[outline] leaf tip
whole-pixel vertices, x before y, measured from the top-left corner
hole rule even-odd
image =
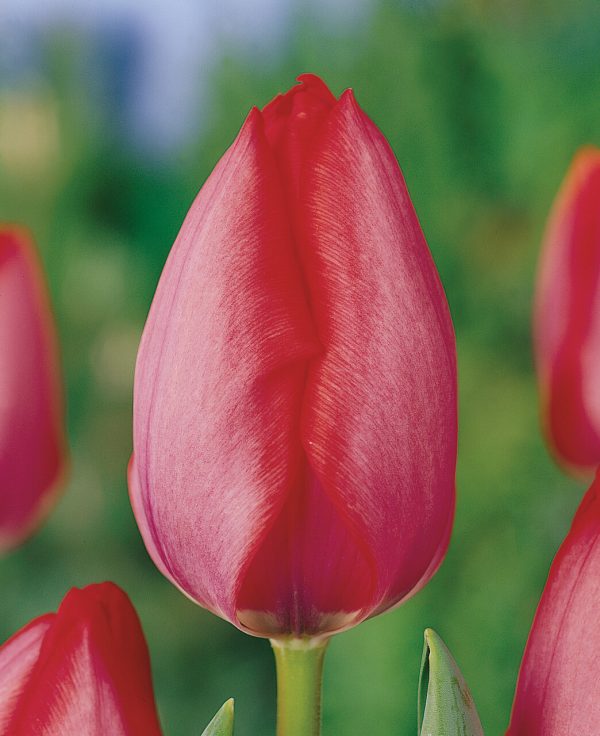
[[[204,731],[202,736],[232,736],[234,723],[234,698],[229,698],[221,707]]]

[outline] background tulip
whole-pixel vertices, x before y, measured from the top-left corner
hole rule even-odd
[[[597,475],[576,513],[571,529],[555,558],[533,624],[521,666],[508,736],[572,736],[597,733],[600,720],[600,663],[597,655],[600,645],[597,622],[600,615],[600,544],[600,475]]]
[[[548,440],[558,460],[564,465],[579,474],[590,474],[600,463],[600,385],[598,381],[598,366],[600,362],[600,214],[600,149],[587,148],[578,153],[570,169],[552,210],[541,257],[537,287],[534,321],[535,350],[541,396],[543,420]]]
[[[56,614],[47,614],[36,619],[19,631],[0,648],[0,735],[5,736],[30,736],[37,734],[54,736],[153,736],[161,733],[153,697],[148,651],[138,617],[125,593],[111,582],[69,591]]]
[[[401,602],[426,582],[438,566],[448,543],[453,513],[456,442],[456,389],[454,336],[445,297],[396,160],[381,133],[362,112],[349,89],[337,101],[318,77],[303,75],[300,84],[259,111],[253,108],[233,145],[222,158],[191,207],[162,274],[143,335],[136,366],[134,420],[134,461],[129,475],[133,506],[148,548],[160,569],[191,598],[245,630],[264,636],[324,634],[339,630]]]
[[[19,228],[0,228],[0,551],[13,546],[29,534],[49,509],[65,469],[65,445],[62,412],[62,396],[56,336],[42,270],[29,236]]]

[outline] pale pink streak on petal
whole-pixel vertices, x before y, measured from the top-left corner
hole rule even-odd
[[[176,579],[172,576],[169,570],[164,563],[160,553],[155,544],[153,537],[146,515],[144,502],[141,493],[141,488],[134,454],[132,454],[129,462],[127,475],[130,501],[140,532],[148,553],[154,563],[161,573],[186,596],[194,600],[184,588],[180,586]]]
[[[0,734],[4,734],[8,723],[23,691],[27,686],[30,675],[37,661],[43,639],[52,621],[54,614],[47,614],[33,621],[10,638],[0,649]]]

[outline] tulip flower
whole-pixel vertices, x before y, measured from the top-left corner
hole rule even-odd
[[[600,357],[600,207],[600,149],[588,148],[578,152],[554,205],[548,226],[540,263],[534,314],[534,340],[544,425],[549,444],[560,463],[578,475],[590,475],[600,463],[600,391],[597,376]]]
[[[273,638],[326,636],[399,604],[426,583],[440,563],[447,546],[453,517],[456,446],[455,339],[445,296],[394,155],[380,132],[357,104],[350,89],[337,100],[318,77],[303,74],[298,85],[260,110],[252,109],[239,134],[195,199],[164,268],[144,331],[136,366],[134,409],[134,457],[129,474],[133,508],[149,551],[161,571],[193,600],[250,633]]]
[[[520,671],[510,725],[507,736],[578,736],[597,733],[600,720],[600,635],[597,624],[600,613],[600,475],[599,473],[577,511],[570,531],[555,558],[532,626]]]
[[[0,228],[0,551],[10,548],[30,534],[49,510],[59,488],[65,467],[65,446],[62,411],[61,383],[58,361],[57,341],[42,270],[30,238],[24,231],[14,228]]]
[[[161,732],[154,702],[148,651],[139,620],[126,594],[112,583],[105,583],[72,590],[65,597],[57,612],[41,616],[24,627],[0,648],[0,736],[31,736],[36,733],[50,736],[159,736]]]

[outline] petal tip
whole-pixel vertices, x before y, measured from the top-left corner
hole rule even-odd
[[[569,171],[565,180],[563,191],[572,196],[577,192],[588,187],[597,187],[597,190],[600,194],[600,149],[590,144],[579,149],[574,156]]]

